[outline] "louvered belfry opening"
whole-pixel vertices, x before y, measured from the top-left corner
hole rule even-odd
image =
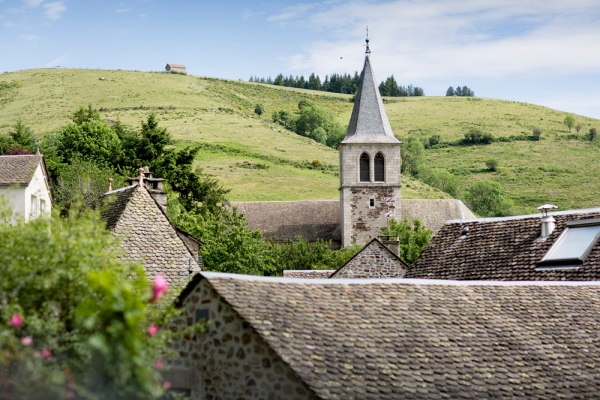
[[[368,154],[364,153],[360,156],[360,181],[363,182],[369,182],[370,180],[370,162]]]
[[[381,153],[377,153],[377,154],[374,159],[374,169],[375,181],[378,182],[384,182],[385,180],[385,163],[383,155]]]

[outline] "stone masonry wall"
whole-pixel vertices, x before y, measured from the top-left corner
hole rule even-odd
[[[190,339],[181,339],[172,345],[179,354],[178,358],[166,362],[174,368],[165,373],[165,378],[172,382],[173,388],[184,389],[191,389],[191,400],[226,400],[231,399],[244,400],[248,399],[283,400],[317,399],[313,393],[275,352],[267,345],[253,328],[227,303],[220,296],[212,287],[204,278],[185,300],[182,306],[185,312],[171,324],[188,326],[194,323],[197,316],[206,316],[207,311],[210,322],[208,332],[196,335]]]
[[[342,246],[346,247],[353,243],[364,245],[374,238],[381,234],[381,228],[388,226],[385,213],[388,209],[384,199],[389,196],[395,198],[397,208],[400,204],[401,166],[400,145],[384,143],[380,144],[352,144],[342,145],[340,152],[340,187]],[[384,155],[385,165],[385,182],[374,182],[374,156],[380,152]],[[360,182],[359,171],[359,157],[364,152],[370,155],[370,182]],[[370,198],[375,200],[374,207],[370,207]],[[392,217],[397,219],[398,212]]]
[[[405,272],[403,264],[395,257],[381,244],[377,241],[373,241],[364,249],[359,253],[344,266],[337,273],[331,277],[332,279],[341,278],[360,278],[364,279],[373,278],[400,278],[404,276]]]

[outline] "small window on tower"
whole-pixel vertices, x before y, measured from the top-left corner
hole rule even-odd
[[[360,181],[363,182],[369,182],[370,180],[370,160],[368,154],[364,153],[360,156]]]
[[[370,208],[374,208],[375,206],[375,201],[374,199],[370,199],[369,204]]]
[[[384,182],[385,180],[385,170],[384,165],[385,167],[384,159],[383,155],[381,153],[377,153],[377,154],[374,159],[374,163],[375,181],[378,182]]]

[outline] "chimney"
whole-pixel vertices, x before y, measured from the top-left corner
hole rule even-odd
[[[384,246],[385,246],[393,253],[397,256],[399,257],[399,237],[395,235],[389,235],[385,236],[378,236],[378,238]]]
[[[546,239],[553,231],[555,227],[555,219],[551,216],[548,215],[548,210],[553,209],[557,209],[558,207],[554,205],[549,204],[545,204],[537,208],[537,209],[542,211],[543,216],[541,220],[541,232],[540,239]]]
[[[139,185],[140,187],[144,187],[144,170],[141,166],[139,169]]]
[[[108,192],[112,191],[112,186],[113,178],[108,178],[109,185],[108,190]]]
[[[167,181],[166,179],[153,177],[153,173],[150,171],[148,166],[143,167],[139,168],[140,173],[140,177],[128,178],[129,184],[132,185],[139,181],[140,187],[145,187],[149,193],[155,200],[166,214],[167,208],[167,195],[163,188],[162,184]]]

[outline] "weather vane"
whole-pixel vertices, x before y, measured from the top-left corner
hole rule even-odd
[[[367,57],[371,52],[369,47],[369,43],[368,32],[369,34],[368,26],[366,28],[367,33],[366,34],[366,51]]]

